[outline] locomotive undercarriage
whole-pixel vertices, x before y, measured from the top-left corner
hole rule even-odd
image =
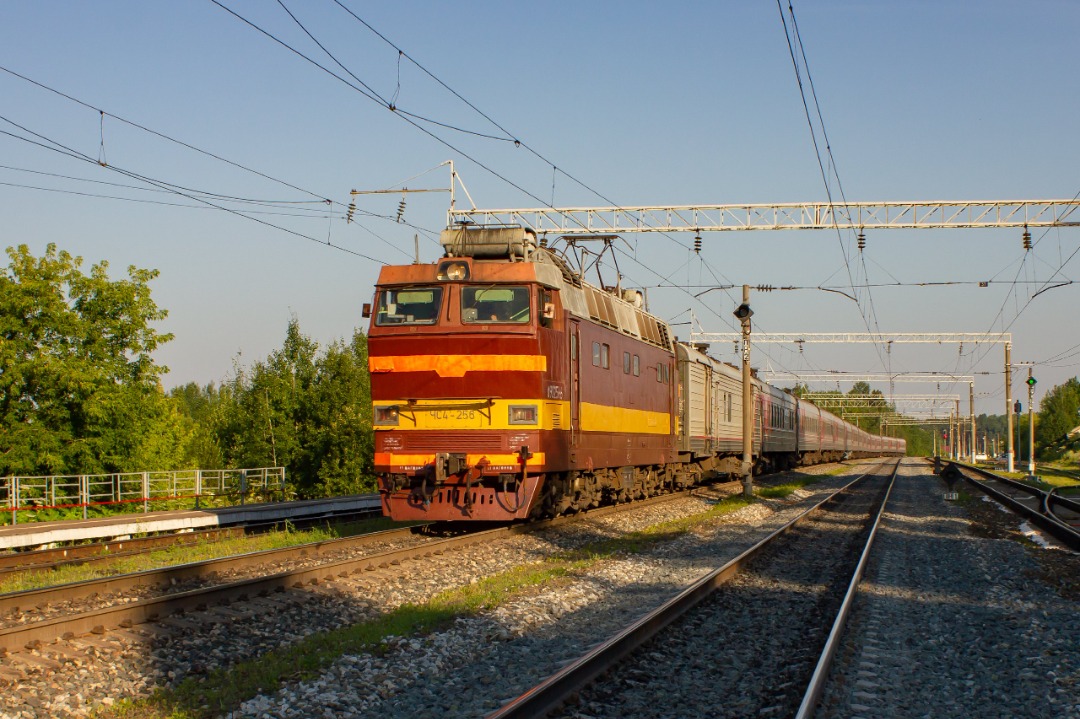
[[[540,519],[581,512],[604,505],[629,502],[684,489],[724,476],[736,478],[741,470],[741,457],[729,455],[695,457],[669,464],[532,474],[514,473],[485,473],[483,466],[465,467],[455,463],[452,454],[448,463],[444,456],[427,472],[414,475],[396,474],[383,475],[381,483],[385,501],[420,513],[412,519],[422,519],[429,509],[453,508],[464,519],[504,521],[514,519]],[[754,475],[844,459],[840,450],[808,453],[774,453],[756,457],[753,469]]]
[[[616,504],[655,496],[677,487],[688,486],[693,483],[669,467],[655,466],[607,468],[586,472],[571,471],[551,474],[546,479],[543,492],[533,510],[533,518],[549,517],[574,513],[597,507],[603,504]]]

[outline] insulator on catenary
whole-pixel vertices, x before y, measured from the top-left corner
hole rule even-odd
[[[702,239],[700,235],[696,235],[694,239],[694,252],[700,255],[702,247]]]
[[[756,285],[756,290],[760,292],[770,292],[774,290],[774,286],[770,285]]]
[[[546,248],[548,245],[548,239],[546,235],[542,235],[539,241],[539,246],[542,248]]]
[[[857,237],[857,246],[860,251],[864,250],[866,245],[866,241],[865,234],[860,231]]]
[[[347,223],[351,223],[353,220],[356,208],[355,202],[351,202],[348,206],[346,218]]]
[[[403,197],[399,202],[399,203],[396,221],[400,223],[402,221],[403,217],[406,207],[406,201]]]
[[[1032,245],[1031,234],[1026,225],[1022,236],[1023,240],[1023,247],[1026,251],[1032,249]]]

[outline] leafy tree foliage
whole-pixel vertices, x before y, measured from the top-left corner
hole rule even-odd
[[[1080,381],[1076,378],[1071,378],[1064,383],[1051,389],[1042,400],[1036,422],[1036,457],[1054,459],[1060,457],[1066,445],[1065,438],[1068,432],[1080,425]]]
[[[128,279],[110,281],[106,261],[93,266],[88,274],[82,273],[82,259],[49,245],[41,258],[34,257],[26,245],[7,249],[10,264],[0,274],[0,427],[0,474],[87,473],[174,468],[185,429],[180,416],[158,387],[159,378],[168,368],[158,366],[151,356],[154,350],[173,336],[157,332],[152,324],[167,316],[151,299],[149,284],[158,271],[128,267]]]
[[[168,393],[181,415],[186,432],[183,445],[183,452],[180,468],[220,469],[226,467],[224,456],[217,437],[213,429],[223,405],[223,393],[211,383],[201,387],[194,382],[183,386],[174,388]]]
[[[172,394],[196,429],[187,448],[188,457],[208,468],[207,461],[233,467],[286,466],[289,485],[302,497],[326,496],[374,491],[373,440],[366,336],[357,331],[349,343],[334,342],[320,354],[318,345],[303,335],[295,318],[288,324],[283,346],[249,368],[235,366],[233,376],[220,387],[190,385],[172,390]]]

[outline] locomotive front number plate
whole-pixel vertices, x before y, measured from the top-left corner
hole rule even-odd
[[[463,409],[461,410],[431,410],[427,413],[430,420],[434,422],[451,422],[475,420],[481,415],[477,410],[469,409]]]

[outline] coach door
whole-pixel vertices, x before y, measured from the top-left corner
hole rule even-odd
[[[570,360],[570,411],[571,447],[577,447],[580,439],[580,346],[579,324],[578,320],[571,320],[569,324]]]

